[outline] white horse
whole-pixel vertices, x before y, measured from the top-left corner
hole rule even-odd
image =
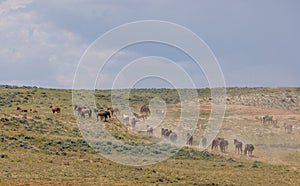
[[[148,125],[147,126],[147,135],[150,136],[151,135],[152,137],[153,133],[153,128]]]
[[[126,125],[126,126],[129,125],[129,115],[123,114],[122,119]]]

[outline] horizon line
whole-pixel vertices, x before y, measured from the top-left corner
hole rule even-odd
[[[299,88],[300,86],[235,86],[217,87],[201,87],[191,88],[187,87],[183,88],[178,88],[154,87],[150,87],[132,88],[125,88],[111,89],[107,88],[99,89],[98,88],[92,89],[76,88],[71,88],[53,87],[46,87],[30,85],[14,85],[4,84],[0,84],[0,87],[8,86],[14,88],[14,87],[19,88],[34,88],[43,89],[47,89],[70,90],[88,90],[97,91],[101,90],[105,91],[112,90],[126,90],[131,89],[135,90],[150,89],[163,89],[174,90],[181,89],[179,90],[188,89],[214,89],[223,88],[227,89],[236,88]]]

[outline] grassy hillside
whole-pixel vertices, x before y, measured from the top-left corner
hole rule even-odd
[[[198,89],[201,106],[200,118],[194,136],[195,142],[193,147],[186,147],[176,153],[169,159],[153,165],[138,167],[121,165],[108,160],[94,151],[83,137],[78,127],[74,114],[72,102],[72,90],[47,89],[32,87],[22,87],[0,86],[0,159],[1,163],[0,180],[0,185],[17,185],[21,184],[38,185],[156,185],[294,185],[300,185],[300,152],[300,131],[299,118],[300,88],[228,88],[227,93],[227,110],[219,136],[228,139],[230,143],[228,151],[224,153],[209,150],[200,152],[197,146],[210,114],[210,89]],[[166,102],[168,111],[163,125],[171,129],[181,113],[178,109],[179,98],[176,90],[162,89],[140,89],[130,91],[129,99],[132,109],[138,111],[141,105],[149,103],[152,99],[157,97]],[[114,116],[109,122],[99,122],[120,142],[143,144],[149,144],[160,140],[160,126],[154,129],[154,137],[148,137],[145,132],[140,132],[129,130]],[[241,139],[245,143],[253,143],[256,147],[253,158],[234,154],[233,138]],[[107,90],[96,90],[95,95],[97,106],[107,107],[111,105],[110,99],[111,92]],[[255,117],[266,114],[273,115],[278,119],[279,128],[261,124]],[[285,122],[295,125],[292,134],[287,134],[281,126]],[[52,113],[49,107],[51,105],[61,107],[61,113]],[[23,109],[36,109],[38,113],[16,111],[17,105]],[[119,150],[125,152],[128,146],[122,145],[116,145]],[[84,118],[83,122],[89,122],[93,119]],[[121,91],[118,96],[123,96]]]

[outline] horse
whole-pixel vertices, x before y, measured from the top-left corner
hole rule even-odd
[[[279,128],[278,123],[278,119],[273,119],[272,123],[274,128]]]
[[[243,146],[242,142],[241,142],[236,139],[234,139],[235,150],[235,154],[237,150],[238,154],[241,153],[241,155],[243,150],[242,149],[242,144]]]
[[[212,143],[211,150],[215,149],[216,150],[220,144],[221,141],[225,139],[223,138],[217,138],[213,140]]]
[[[35,113],[39,112],[35,109],[30,108],[30,112]]]
[[[202,146],[205,147],[206,147],[207,141],[207,139],[204,135],[201,140]]]
[[[262,124],[269,123],[273,123],[273,116],[265,115],[267,116],[262,116],[261,119]]]
[[[60,113],[61,109],[58,107],[53,107],[52,105],[48,108],[52,108],[51,109],[53,113],[57,112],[55,113]]]
[[[228,148],[229,142],[227,140],[223,139],[221,140],[220,140],[219,144],[221,152],[225,153]]]
[[[125,123],[127,127],[128,124],[129,126],[129,115],[127,115],[123,114],[122,119]]]
[[[176,142],[178,137],[176,133],[174,132],[172,132],[169,137],[170,141],[174,143]]]
[[[81,117],[85,118],[85,116],[87,113],[90,119],[92,115],[92,110],[87,108],[82,108],[84,109],[81,109],[80,113]]]
[[[168,129],[166,128],[162,128],[161,131],[161,137],[165,137],[165,138],[169,136],[169,134],[170,134]]]
[[[78,105],[74,105],[74,110],[76,110],[81,106]]]
[[[150,136],[151,135],[152,137],[153,133],[153,128],[148,125],[147,126],[147,135]]]
[[[165,137],[168,138],[172,132],[172,130],[170,130],[166,129],[165,133]]]
[[[107,121],[107,118],[111,118],[111,115],[109,111],[101,111],[97,112],[97,121],[99,121],[99,116],[101,120],[104,118],[104,121]]]
[[[74,110],[76,110],[79,116],[80,114],[83,118],[84,117],[81,112],[83,109],[88,109],[86,107],[78,106],[80,105],[75,105],[74,108]],[[86,111],[85,110],[85,112],[86,112]]]
[[[193,142],[193,136],[189,133],[187,133],[187,145],[188,145],[192,146]]]
[[[108,107],[107,110],[111,112],[111,116],[115,115],[113,114],[118,115],[119,113],[119,109],[118,108]]]
[[[165,130],[168,130],[163,128],[161,130],[161,137],[165,136]]]
[[[17,110],[20,112],[28,112],[28,110],[26,109],[22,109],[19,107],[17,107]]]
[[[285,132],[289,134],[291,134],[293,129],[293,125],[284,123],[283,127],[285,128]]]
[[[135,131],[135,126],[138,120],[134,117],[133,116],[131,123],[133,131],[134,129]]]
[[[80,114],[80,113],[83,108],[84,107],[78,106],[80,105],[75,105],[74,107],[74,111],[75,109],[78,113],[79,116]]]
[[[247,144],[245,145],[244,154],[247,155],[252,156],[252,153],[254,149],[254,145],[252,144]]]
[[[96,115],[98,113],[96,112],[102,111],[105,109],[102,107],[95,107],[93,110]]]
[[[143,105],[140,109],[140,113],[143,114],[144,112],[147,116],[151,114],[149,107],[147,105]]]
[[[138,114],[134,112],[132,112],[133,114],[136,118],[145,120],[147,116],[144,114]]]

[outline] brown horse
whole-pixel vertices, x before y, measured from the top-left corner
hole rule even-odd
[[[111,118],[111,115],[109,111],[101,111],[97,112],[97,121],[99,121],[99,116],[101,120],[104,118],[104,121],[107,121],[107,118]]]
[[[241,142],[236,139],[234,139],[235,150],[235,154],[237,150],[238,154],[241,153],[241,155],[243,150],[242,149],[242,144],[243,146],[242,142]]]
[[[217,146],[220,146],[220,142],[224,140],[224,138],[223,138],[217,137],[219,138],[214,139],[212,142],[211,150],[212,150],[216,149],[215,150],[219,147]]]
[[[97,117],[97,113],[101,111],[104,111],[104,108],[102,107],[97,107],[99,108],[94,108],[93,111]]]
[[[119,115],[120,112],[118,108],[108,107],[107,110],[111,112],[111,116],[115,115]]]
[[[85,118],[85,116],[87,113],[90,119],[92,115],[92,110],[87,108],[83,108],[85,109],[81,109],[80,113],[81,117]]]
[[[145,113],[146,115],[150,115],[151,113],[149,107],[147,105],[143,105],[140,109],[140,113],[142,114]]]
[[[289,134],[291,134],[293,129],[293,125],[284,123],[283,127],[285,128],[285,132]]]
[[[254,145],[252,144],[247,144],[245,145],[244,154],[247,155],[252,156],[252,153],[254,149]]]
[[[51,109],[53,113],[57,112],[55,113],[60,113],[61,109],[58,107],[53,107],[52,105],[48,108],[52,108]]]
[[[142,119],[144,120],[148,117],[144,114],[138,114],[134,112],[132,112],[134,116],[138,119]]]
[[[28,110],[26,109],[22,109],[19,107],[17,107],[17,110],[21,112],[28,112]]]
[[[35,113],[39,112],[35,109],[30,108],[30,112]]]

